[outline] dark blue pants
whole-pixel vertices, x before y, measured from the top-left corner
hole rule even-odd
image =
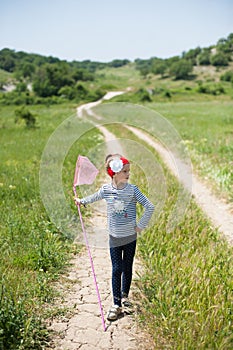
[[[123,296],[127,297],[129,293],[132,277],[133,262],[135,254],[136,248],[136,239],[135,239],[129,243],[121,245],[117,245],[116,242],[112,246],[110,243],[110,253],[112,264],[112,285],[113,299],[114,305],[121,306],[121,299]]]

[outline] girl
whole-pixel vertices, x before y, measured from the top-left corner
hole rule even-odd
[[[103,199],[107,201],[107,215],[109,238],[110,253],[112,265],[112,283],[113,305],[110,309],[107,316],[108,320],[116,320],[122,311],[122,304],[126,309],[131,307],[128,297],[132,279],[132,273],[133,263],[136,247],[137,233],[141,232],[148,224],[154,210],[154,206],[145,195],[141,193],[137,186],[128,183],[130,172],[130,162],[125,158],[117,154],[107,156],[105,161],[107,174],[112,178],[111,183],[103,185],[96,193],[81,199],[75,197],[75,201],[79,204],[85,205]],[[138,201],[145,209],[143,215],[137,223],[136,219],[136,204]]]

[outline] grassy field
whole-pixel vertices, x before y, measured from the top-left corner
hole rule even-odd
[[[215,101],[213,102],[186,102],[161,104],[155,104],[147,106],[158,112],[169,120],[179,132],[183,141],[187,147],[194,167],[199,174],[203,181],[207,181],[218,196],[224,198],[231,203],[233,202],[233,174],[232,170],[233,150],[233,101]]]
[[[213,229],[205,216],[192,199],[181,222],[171,233],[166,230],[167,219],[174,205],[178,191],[178,184],[174,177],[168,172],[161,160],[154,154],[157,161],[163,167],[167,185],[167,195],[163,210],[152,227],[138,239],[138,253],[142,260],[145,269],[142,273],[138,272],[137,291],[135,297],[140,305],[140,318],[142,323],[153,335],[155,343],[155,349],[212,349],[230,350],[233,345],[232,326],[232,304],[233,300],[232,289],[232,277],[233,269],[232,250],[220,237],[217,230]],[[131,173],[131,182],[135,183],[147,193],[146,185],[149,174],[149,170],[143,174],[138,166],[133,166]],[[127,130],[118,125],[110,125],[110,130],[122,138],[134,140],[138,143],[143,143]],[[140,153],[133,158],[139,164],[144,164]],[[154,173],[154,183],[162,186]]]
[[[1,286],[0,291],[0,350],[33,349],[41,349],[45,346],[49,336],[43,320],[49,316],[51,303],[56,293],[53,287],[53,283],[65,269],[72,254],[77,254],[80,248],[52,222],[43,205],[39,185],[39,175],[42,153],[50,137],[63,121],[76,113],[76,105],[70,103],[48,106],[42,105],[26,107],[36,116],[36,128],[26,128],[24,122],[15,124],[15,106],[0,106],[1,161],[0,196],[1,200],[0,245],[2,256],[0,263]],[[138,278],[138,293],[135,297],[143,301],[140,310],[142,323],[154,336],[156,349],[216,349],[229,350],[233,348],[232,327],[232,274],[233,270],[232,251],[212,227],[204,215],[192,200],[182,221],[172,232],[167,233],[166,228],[167,220],[177,198],[178,184],[152,149],[150,149],[166,179],[166,187],[167,195],[163,210],[154,224],[139,240],[139,253],[145,266],[145,273]],[[156,111],[166,118],[180,135],[183,143],[187,147],[196,171],[204,181],[208,181],[219,196],[231,202],[233,198],[232,187],[232,146],[233,120],[231,87],[229,83],[222,83],[228,94],[201,94],[196,91],[198,85],[196,81],[173,81],[155,76],[148,77],[143,80],[130,64],[117,70],[110,68],[99,72],[97,81],[93,82],[94,88],[101,86],[107,90],[117,90],[131,88],[129,93],[114,100],[141,103],[152,111]],[[94,129],[83,133],[81,139],[74,143],[65,156],[62,172],[62,181],[67,202],[71,206],[74,217],[76,212],[72,200],[72,184],[76,159],[78,154],[89,155],[96,163],[101,161],[103,148],[101,135]],[[141,142],[122,126],[112,125],[109,128],[120,137],[126,138],[129,146],[132,139],[136,142],[131,151]],[[150,103],[141,102],[135,94],[139,88],[157,90]],[[147,192],[145,176],[138,167],[133,167],[132,180]],[[220,72],[213,77],[211,72],[199,71],[197,76],[212,85],[218,82]],[[138,163],[143,159],[142,154],[138,151]],[[135,118],[144,118],[136,113]],[[117,112],[113,108],[112,117]],[[67,130],[73,126],[66,124]],[[160,178],[154,177],[155,183]],[[170,92],[170,98],[165,92]],[[3,76],[4,80],[10,77]]]
[[[159,75],[148,74],[145,78],[140,75],[139,71],[135,70],[135,63],[131,63],[126,66],[118,68],[106,68],[97,72],[97,78],[95,82],[86,84],[87,88],[92,88],[93,84],[107,89],[108,90],[127,90],[129,98],[125,96],[125,101],[137,102],[139,101],[133,101],[133,96],[135,92],[141,89],[149,91],[152,102],[200,101],[215,101],[216,99],[226,101],[232,100],[233,94],[232,84],[220,80],[221,75],[225,72],[233,69],[233,63],[229,67],[217,68],[210,66],[203,66],[195,67],[192,78],[191,76],[189,80],[174,80],[169,77],[162,77]],[[200,86],[209,90],[209,93],[200,93]],[[218,89],[219,87],[223,88],[224,93],[219,93]],[[123,95],[119,98],[115,98],[115,101],[122,101]]]
[[[43,303],[50,303],[56,293],[51,284],[66,267],[72,254],[78,252],[80,248],[73,244],[73,241],[62,232],[51,222],[50,218],[46,212],[40,197],[39,180],[39,170],[42,153],[50,135],[63,121],[75,113],[75,108],[72,104],[49,107],[42,106],[30,107],[30,111],[36,115],[37,121],[37,127],[32,129],[25,128],[25,124],[15,124],[14,107],[1,107],[0,129],[1,137],[1,161],[0,196],[1,216],[0,225],[1,229],[0,244],[1,255],[0,266],[0,279],[1,283],[0,292],[0,350],[11,349],[41,349],[46,343],[48,336],[43,320],[48,316],[49,307],[43,308]],[[88,148],[100,142],[97,137],[93,137],[93,132],[83,136],[83,141],[75,144],[69,156],[65,161],[65,175],[64,185],[67,190],[67,200],[75,210],[72,199],[72,184],[76,159],[78,154],[85,153]]]

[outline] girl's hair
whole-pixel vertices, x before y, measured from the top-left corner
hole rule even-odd
[[[117,153],[115,154],[108,154],[105,159],[105,162],[106,170],[109,166],[109,164],[111,160],[115,157],[117,157],[121,158],[122,156],[122,155]]]

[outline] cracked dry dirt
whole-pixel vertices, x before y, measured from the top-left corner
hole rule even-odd
[[[109,349],[117,350],[126,349],[153,349],[145,335],[139,330],[136,322],[134,316],[124,315],[115,322],[106,322],[107,329],[104,333],[101,321],[100,311],[97,299],[96,291],[93,282],[93,278],[86,252],[84,250],[81,255],[73,259],[72,264],[72,268],[68,277],[73,283],[72,287],[67,293],[63,301],[63,306],[72,309],[72,315],[68,317],[64,317],[54,320],[50,328],[54,330],[57,334],[53,340],[52,348],[64,350],[79,349],[85,350],[100,349],[106,350]],[[107,249],[93,248],[92,252],[99,289],[101,296],[103,308],[105,315],[107,310],[111,304],[110,279],[111,273],[108,253]]]
[[[72,309],[72,315],[68,317],[64,317],[54,320],[50,328],[54,330],[57,334],[53,340],[52,348],[64,350],[79,349],[85,350],[100,349],[106,350],[109,349],[117,350],[126,349],[153,349],[144,335],[138,330],[136,321],[133,316],[124,315],[115,322],[106,322],[107,329],[105,333],[103,330],[98,302],[92,274],[87,254],[84,250],[81,255],[73,259],[71,268],[68,278],[73,281],[73,285],[64,298],[62,306]],[[93,248],[92,253],[99,289],[101,296],[103,308],[105,315],[107,310],[111,304],[110,279],[111,274],[109,257],[107,249]]]

